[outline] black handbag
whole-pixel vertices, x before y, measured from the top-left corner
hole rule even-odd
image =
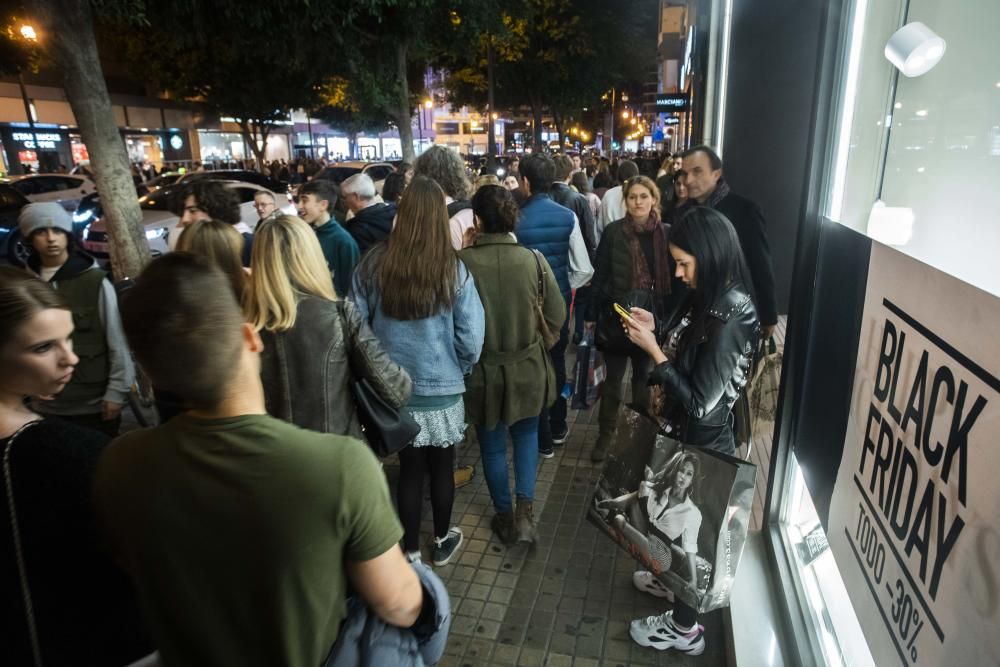
[[[622,320],[613,307],[613,302],[605,301],[600,308],[596,324],[595,341],[597,348],[603,352],[619,355],[630,355],[638,352],[639,348],[630,341],[624,330]],[[634,289],[627,294],[626,303],[619,304],[628,309],[635,306],[652,312],[655,316],[659,314],[654,305],[655,301],[652,289]]]
[[[421,430],[420,426],[407,411],[390,405],[356,369],[355,356],[355,342],[352,338],[343,309],[343,302],[337,302],[342,329],[345,337],[351,376],[350,384],[362,430],[367,442],[375,454],[381,459],[396,453],[412,443]]]

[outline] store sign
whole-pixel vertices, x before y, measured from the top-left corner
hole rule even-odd
[[[660,112],[683,112],[688,110],[688,96],[684,93],[668,93],[666,94],[658,94],[656,97],[656,109]]]
[[[169,138],[170,146],[175,150],[180,150],[183,146],[183,140],[180,135],[171,135],[170,140]]]
[[[1000,664],[1000,523],[1000,492],[995,465],[1000,458],[1000,349],[995,342],[1000,326],[1000,300],[888,247],[873,242],[846,443],[831,503],[828,538],[876,664],[935,665]]]
[[[672,116],[668,117],[663,121],[664,125],[669,126],[679,125],[681,120],[677,117]]]
[[[25,148],[29,149],[42,148],[55,149],[57,143],[62,141],[61,135],[54,133],[36,133],[14,132],[12,135],[13,140],[21,142]]]

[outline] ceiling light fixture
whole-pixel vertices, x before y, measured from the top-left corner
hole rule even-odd
[[[946,49],[946,42],[922,22],[912,22],[902,27],[891,36],[886,45],[884,52],[885,57],[906,76],[911,78],[923,75],[932,69],[942,58]]]

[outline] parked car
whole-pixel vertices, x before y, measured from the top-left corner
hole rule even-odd
[[[339,185],[349,177],[359,173],[365,173],[375,182],[376,192],[380,195],[386,177],[396,169],[392,164],[385,162],[348,161],[339,163],[326,167],[313,176],[312,180],[327,180]]]
[[[31,202],[58,202],[69,212],[73,212],[83,197],[96,191],[96,186],[90,178],[83,176],[63,174],[33,174],[10,177],[6,182],[23,195]]]
[[[24,244],[18,228],[18,216],[22,208],[31,202],[22,194],[9,184],[0,184],[0,262],[7,262],[17,265],[23,265],[27,259],[28,249]]]
[[[199,179],[238,181],[255,184],[276,193],[288,193],[288,183],[270,177],[253,170],[212,170],[214,171],[194,172],[189,171],[174,182],[187,182]]]
[[[170,252],[176,244],[177,228],[180,218],[171,211],[172,199],[183,185],[179,183],[173,185],[162,187],[138,199],[142,211],[146,238],[154,257]],[[81,246],[100,261],[105,262],[109,259],[107,231],[103,217],[97,216],[84,227],[81,238]],[[239,181],[225,181],[225,186],[236,191],[239,197],[241,220],[253,230],[259,218],[253,206],[253,198],[257,192],[270,190],[257,184]],[[289,201],[279,207],[285,213],[295,215],[295,208]]]

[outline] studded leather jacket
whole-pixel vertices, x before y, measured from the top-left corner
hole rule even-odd
[[[733,406],[746,384],[759,333],[759,324],[756,310],[750,296],[741,285],[733,285],[709,308],[705,317],[696,318],[681,337],[675,361],[660,363],[650,375],[648,385],[660,385],[671,400],[675,419],[681,425],[680,438],[684,444],[709,448],[728,453],[734,452],[734,440],[730,417]],[[657,325],[658,334],[664,335],[678,324],[689,309],[690,299],[668,320]]]

